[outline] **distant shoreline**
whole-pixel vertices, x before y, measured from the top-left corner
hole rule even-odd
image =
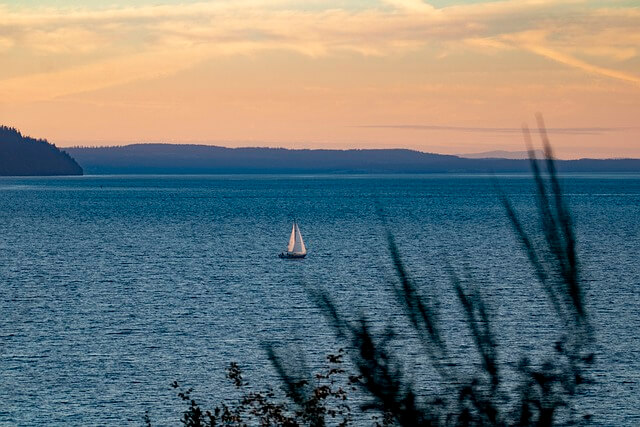
[[[323,174],[327,175],[350,174],[475,173],[526,173],[530,171],[529,159],[483,158],[466,158],[458,156],[427,153],[405,149],[361,149],[341,150],[313,149],[251,148],[229,148],[217,146],[170,144],[134,144],[126,146],[106,147],[77,147],[65,149],[83,168],[87,175],[149,175],[158,174],[162,175],[251,174]],[[558,170],[563,173],[581,172],[624,173],[640,172],[640,159],[579,159],[579,160],[557,160]]]

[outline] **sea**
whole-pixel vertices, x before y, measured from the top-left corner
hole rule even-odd
[[[320,290],[331,297],[346,320],[365,319],[374,331],[394,330],[396,338],[392,346],[408,377],[427,394],[431,392],[430,367],[422,348],[414,345],[393,289],[398,281],[390,257],[388,236],[393,236],[408,274],[437,312],[439,325],[457,361],[471,370],[480,362],[468,332],[452,282],[457,278],[477,288],[488,306],[500,360],[513,367],[525,356],[543,360],[562,330],[506,215],[500,196],[508,198],[536,242],[540,238],[534,183],[530,175],[435,174],[431,175],[304,175],[0,177],[0,426],[133,426],[142,425],[145,412],[156,426],[177,426],[185,406],[170,384],[178,380],[205,409],[229,400],[235,391],[225,375],[230,362],[237,362],[253,390],[280,389],[279,380],[265,350],[274,347],[286,363],[314,371],[325,366],[325,356],[345,346],[314,297]],[[566,174],[560,180],[574,223],[588,316],[594,329],[596,359],[580,407],[593,414],[594,425],[640,425],[640,174]],[[309,253],[304,260],[282,260],[276,256],[286,248],[294,219],[298,222]]]

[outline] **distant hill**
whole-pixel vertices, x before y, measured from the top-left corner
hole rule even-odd
[[[468,159],[456,156],[425,153],[406,149],[322,150],[296,150],[269,148],[228,148],[216,146],[168,144],[134,144],[120,147],[72,148],[66,149],[83,167],[87,174],[169,174],[274,173],[485,173],[529,172],[528,160],[494,159]],[[640,159],[601,160],[583,159],[582,160],[558,161],[558,170],[566,172],[640,172]]]
[[[24,136],[16,129],[0,125],[0,176],[36,176],[59,175],[83,175],[83,170],[70,155],[42,139],[36,139]]]
[[[528,159],[529,155],[528,151],[508,151],[498,150],[494,151],[457,155],[460,157],[472,159],[500,158],[501,159]],[[535,154],[537,158],[544,158],[544,154],[542,150],[535,150]]]

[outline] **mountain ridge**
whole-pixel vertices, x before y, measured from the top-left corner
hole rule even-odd
[[[458,156],[423,152],[407,149],[300,149],[249,147],[230,148],[197,144],[138,143],[123,146],[103,147],[74,147],[66,149],[90,174],[150,174],[174,173],[178,174],[233,173],[453,173],[529,172],[529,160],[491,158],[471,159]],[[578,160],[557,160],[558,170],[565,172],[640,172],[640,159],[582,159]]]
[[[457,154],[459,157],[472,159],[491,158],[510,159],[514,160],[519,159],[528,159],[529,155],[529,151],[517,151],[497,150],[493,150],[495,151],[490,151],[474,153],[461,154]],[[534,153],[537,158],[543,158],[544,154],[543,150],[534,150]]]

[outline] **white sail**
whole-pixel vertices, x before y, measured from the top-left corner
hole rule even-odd
[[[278,255],[281,258],[296,258],[298,259],[305,258],[307,252],[299,227],[295,221],[294,221],[286,253],[284,252]]]
[[[295,243],[296,237],[296,223],[294,222],[288,245],[287,250],[289,253],[294,252]]]
[[[295,239],[293,250],[292,252],[298,254],[306,254],[307,251],[298,226],[297,223],[294,223]]]

